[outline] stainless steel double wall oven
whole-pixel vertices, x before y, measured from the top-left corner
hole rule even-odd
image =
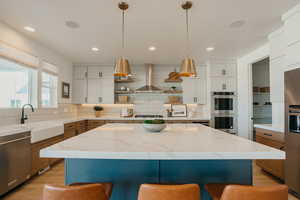
[[[236,110],[237,106],[236,101],[236,94],[233,92],[213,92],[212,95],[212,126],[217,129],[219,129],[232,134],[236,134],[237,130],[237,120],[236,116],[237,114]]]

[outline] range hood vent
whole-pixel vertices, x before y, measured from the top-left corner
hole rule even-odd
[[[153,69],[154,65],[152,64],[146,64],[146,85],[140,88],[135,91],[137,93],[160,93],[163,91],[157,87],[153,86],[152,82],[153,80]]]

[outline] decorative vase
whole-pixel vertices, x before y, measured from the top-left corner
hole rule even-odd
[[[95,111],[95,115],[97,118],[101,116],[101,111]]]

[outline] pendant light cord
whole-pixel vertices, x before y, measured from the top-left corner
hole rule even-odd
[[[123,9],[122,14],[122,55],[124,53],[125,43],[125,38],[124,40],[125,36],[124,37],[125,33],[125,12]]]
[[[186,49],[187,53],[186,51],[187,55],[185,56],[189,56],[190,48],[190,44],[188,43],[190,43],[189,28],[189,17],[188,10],[190,9],[186,9]]]

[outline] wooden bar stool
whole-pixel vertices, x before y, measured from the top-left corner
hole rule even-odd
[[[109,200],[112,188],[112,184],[108,183],[104,183],[104,184],[100,183],[86,184],[79,183],[71,186],[63,186],[45,185],[44,187],[43,196],[43,200],[94,200]]]
[[[176,185],[164,185],[148,184],[144,184],[140,186],[140,188],[138,196],[138,200],[200,200],[200,189],[198,185],[196,184]]]
[[[266,186],[253,186],[239,185],[217,184],[208,184],[204,186],[212,198],[214,200],[288,200],[288,188],[286,185]]]

